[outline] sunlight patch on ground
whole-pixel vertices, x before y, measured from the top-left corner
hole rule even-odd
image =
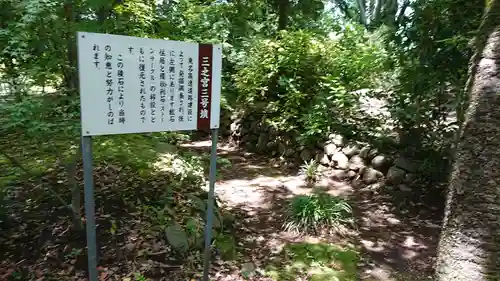
[[[284,247],[279,256],[270,262],[265,268],[266,275],[267,275],[278,281],[296,281],[298,276],[310,281],[348,281],[355,280],[358,260],[358,256],[357,252],[351,249],[344,249],[334,245],[325,243],[296,243],[294,244],[288,244]]]

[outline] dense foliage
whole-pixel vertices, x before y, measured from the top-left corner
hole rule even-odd
[[[282,136],[303,148],[317,149],[331,132],[376,145],[386,142],[403,154],[423,161],[419,176],[427,181],[446,177],[468,100],[465,89],[469,60],[473,50],[471,43],[487,2],[460,0],[382,0],[378,1],[328,0],[178,0],[174,1],[116,0],[0,0],[0,227],[8,220],[7,211],[33,207],[28,199],[21,200],[20,192],[37,194],[37,207],[55,198],[60,206],[73,215],[75,229],[81,224],[80,173],[81,162],[79,145],[80,119],[78,90],[76,30],[164,39],[216,43],[223,44],[223,119],[257,120],[260,127],[251,127],[256,140],[271,130],[276,140]],[[191,138],[192,134],[157,133],[125,136],[98,137],[94,139],[94,156],[99,172],[111,167],[128,173],[115,181],[110,190],[118,190],[121,185],[143,188],[152,194],[140,197],[133,188],[124,188],[116,200],[133,210],[153,234],[166,232],[166,239],[182,256],[193,249],[200,250],[206,203],[205,180],[202,165],[208,159],[180,151],[175,145]],[[292,228],[312,229],[344,221],[343,215],[350,212],[350,206],[325,195],[296,198],[291,204]],[[227,234],[225,214],[219,211],[214,243],[227,255],[234,256],[234,240]],[[312,179],[316,177],[316,161],[313,166],[305,175]],[[376,111],[368,114],[372,101],[382,104]],[[112,183],[105,172],[98,182]]]
[[[355,128],[355,122],[360,121],[357,112],[358,99],[353,92],[362,89],[373,89],[376,85],[377,80],[384,72],[383,64],[386,53],[377,42],[373,42],[362,29],[354,25],[345,27],[334,39],[325,38],[309,32],[303,31],[284,33],[277,39],[265,39],[256,41],[239,66],[234,77],[238,97],[236,105],[266,116],[268,122],[281,131],[288,133],[296,133],[301,139],[302,144],[313,145],[329,131],[340,131],[346,133]]]

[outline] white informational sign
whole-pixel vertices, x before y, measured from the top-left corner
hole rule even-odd
[[[215,129],[219,127],[222,55],[222,45],[202,44],[114,35],[82,32],[78,32],[78,60],[81,106],[82,136],[89,136],[148,132]]]

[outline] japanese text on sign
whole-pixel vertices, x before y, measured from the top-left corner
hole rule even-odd
[[[182,130],[205,130],[218,127],[220,111],[221,49],[220,45],[213,45],[92,33],[78,32],[78,49],[82,122],[82,136]]]

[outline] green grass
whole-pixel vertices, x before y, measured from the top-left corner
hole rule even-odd
[[[308,281],[352,281],[356,280],[356,271],[359,258],[358,253],[352,249],[344,249],[334,245],[323,243],[318,244],[302,243],[297,244],[288,244],[283,250],[280,257],[270,264],[265,269],[265,274],[277,281],[294,281],[301,276],[303,277],[308,276]]]
[[[344,199],[332,196],[324,192],[317,192],[307,195],[301,195],[293,197],[289,203],[287,210],[288,216],[285,225],[285,230],[301,233],[318,233],[322,230],[329,230],[339,232],[343,230],[348,224],[352,224],[352,210],[349,204]]]

